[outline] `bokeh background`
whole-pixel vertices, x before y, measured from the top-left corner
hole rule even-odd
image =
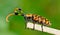
[[[45,17],[49,19],[50,20],[52,25],[49,27],[53,28],[58,29],[60,30],[60,0],[0,0],[0,35],[54,35],[52,34],[51,34],[44,32],[33,30],[29,29],[25,29],[25,21],[23,17],[21,16],[11,16],[9,19],[10,22],[7,23],[5,19],[8,14],[14,11],[15,8],[21,8],[24,12],[24,13],[28,14],[28,13],[40,15]]]

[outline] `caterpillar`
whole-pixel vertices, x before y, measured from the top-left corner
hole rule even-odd
[[[23,16],[26,22],[33,22],[34,26],[33,27],[33,31],[35,27],[35,23],[40,24],[42,25],[42,26],[43,27],[43,25],[45,26],[50,26],[51,24],[49,20],[41,16],[34,14],[27,14],[23,13],[21,9],[20,8],[16,8],[14,12],[10,14],[6,17],[6,21],[9,22],[8,19],[10,16],[17,15]],[[42,27],[42,32],[43,30],[43,29]]]

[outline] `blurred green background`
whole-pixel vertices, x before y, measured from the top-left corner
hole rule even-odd
[[[49,19],[50,20],[52,25],[49,27],[53,28],[58,29],[60,30],[60,0],[0,0],[0,35],[54,35],[52,34],[51,34],[44,32],[34,30],[26,29],[25,28],[25,21],[23,17],[21,16],[11,16],[9,19],[10,22],[8,24],[5,19],[8,14],[14,11],[15,8],[21,8],[24,12],[24,13],[28,14],[28,13],[40,15],[45,17]]]

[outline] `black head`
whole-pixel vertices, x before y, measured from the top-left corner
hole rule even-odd
[[[17,10],[22,10],[20,8]]]

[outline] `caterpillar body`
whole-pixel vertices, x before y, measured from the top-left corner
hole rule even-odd
[[[50,25],[50,21],[47,19],[41,16],[33,14],[26,14],[25,16],[27,20],[27,21],[31,21],[36,23],[46,25],[44,26]]]

